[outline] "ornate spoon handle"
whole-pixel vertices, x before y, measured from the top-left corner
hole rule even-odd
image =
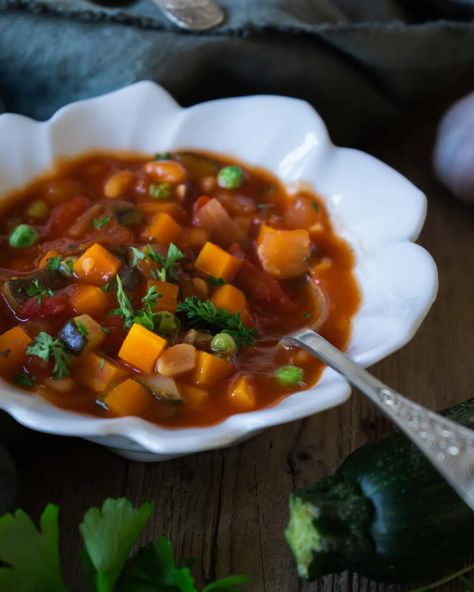
[[[222,23],[225,17],[224,11],[211,0],[152,0],[156,5],[163,10],[167,17],[179,27],[192,31],[202,31],[210,29]]]
[[[351,360],[317,333],[309,329],[304,329],[293,333],[283,339],[284,342],[299,346],[310,352],[341,374],[364,394],[397,425],[400,430],[410,439],[457,492],[470,508],[474,510],[474,431],[462,426],[407,399],[384,384]]]

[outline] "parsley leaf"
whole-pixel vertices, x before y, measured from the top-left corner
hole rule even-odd
[[[34,590],[40,592],[67,592],[61,572],[58,545],[58,507],[49,503],[42,514],[40,520],[40,529],[38,530],[28,515],[20,509],[13,514],[6,514],[0,518],[0,561],[3,565],[0,569],[0,590],[20,592],[30,592]]]
[[[130,262],[131,267],[135,267],[137,266],[139,261],[145,259],[145,253],[140,249],[136,247],[130,247],[130,249],[132,253],[132,257],[131,264]]]
[[[105,226],[110,222],[111,218],[110,216],[104,216],[101,218],[94,218],[92,222],[95,229],[100,229]]]
[[[28,373],[24,372],[20,372],[16,374],[15,379],[15,383],[21,386],[27,387],[28,388],[33,386],[34,382],[32,378]]]
[[[135,312],[132,304],[129,298],[125,292],[123,286],[122,281],[119,275],[116,276],[117,290],[117,300],[120,308],[112,310],[111,314],[118,315],[123,317],[125,326],[130,327],[133,323]]]
[[[148,288],[146,295],[142,298],[142,302],[145,304],[156,304],[158,299],[162,297],[162,296],[157,290],[156,286],[152,286]]]
[[[80,321],[76,321],[75,324],[77,329],[81,336],[86,337],[88,337],[89,333],[87,327]]]
[[[54,296],[54,292],[51,289],[43,287],[38,279],[34,279],[31,284],[27,289],[27,295],[31,297],[36,297],[35,300],[37,304],[41,304],[43,300],[44,300],[46,296]]]
[[[94,579],[97,592],[112,592],[123,569],[129,554],[151,514],[153,507],[151,503],[145,503],[138,509],[133,507],[127,499],[106,499],[101,509],[93,508],[87,511],[79,528],[84,542],[86,561],[94,570]]]
[[[166,257],[162,257],[150,248],[153,252],[156,260],[160,263],[161,267],[157,275],[161,281],[166,282],[168,278],[175,280],[177,279],[176,270],[176,263],[180,260],[184,258],[184,254],[174,243],[170,243]]]
[[[218,308],[209,300],[201,301],[197,296],[187,297],[186,299],[177,306],[177,312],[185,313],[189,327],[195,327],[227,333],[233,337],[239,347],[249,347],[253,345],[255,336],[255,329],[247,326],[243,323],[241,318],[240,313],[231,313],[224,309]]]
[[[69,367],[70,363],[70,356],[66,350],[66,345],[59,339],[55,339],[45,332],[40,332],[31,344],[27,347],[27,354],[38,357],[46,363],[51,357],[54,361],[53,376],[56,378],[62,378],[69,375],[70,371]]]
[[[60,255],[47,259],[47,267],[51,270],[55,271],[59,271],[61,264],[62,259]]]

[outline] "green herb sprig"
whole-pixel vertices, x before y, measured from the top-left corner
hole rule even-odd
[[[130,554],[153,511],[153,504],[147,503],[136,509],[127,499],[116,499],[107,499],[100,508],[93,507],[86,512],[79,528],[84,545],[82,556],[83,567],[89,581],[88,589],[93,592],[198,592],[189,567],[176,565],[170,541],[163,536],[141,548],[130,558]],[[5,514],[0,519],[0,590],[22,592],[42,591],[53,592],[70,592],[63,575],[59,550],[58,505],[49,504],[41,515],[39,529],[22,509],[12,514]],[[241,586],[248,582],[245,576],[230,576],[207,585],[201,592],[242,592]]]
[[[31,284],[27,289],[27,295],[31,297],[35,297],[35,302],[40,305],[47,296],[54,296],[54,292],[51,289],[43,287],[38,279],[34,279]]]
[[[59,379],[70,375],[70,356],[66,350],[66,345],[59,339],[54,338],[46,332],[40,332],[31,344],[27,347],[27,354],[38,357],[45,362],[47,362],[51,359],[54,361],[53,376]]]
[[[249,347],[253,345],[255,340],[255,329],[247,326],[243,322],[239,313],[231,313],[224,309],[218,308],[209,300],[203,301],[196,296],[188,297],[177,306],[177,313],[183,313],[186,317],[187,323],[190,327],[230,334],[234,339],[239,347]]]

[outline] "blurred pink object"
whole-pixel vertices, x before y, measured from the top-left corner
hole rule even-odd
[[[474,91],[454,104],[443,117],[439,126],[434,152],[434,164],[435,170],[440,180],[452,190],[455,195],[466,201],[474,202]]]

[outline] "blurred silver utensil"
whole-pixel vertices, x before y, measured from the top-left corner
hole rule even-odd
[[[225,17],[224,11],[216,4],[211,0],[152,0],[164,13],[171,21],[181,28],[191,31],[203,31],[208,30],[222,23]]]
[[[353,362],[345,355],[312,329],[304,328],[283,338],[281,342],[298,346],[311,353],[342,375],[354,386],[374,403],[419,449],[439,472],[457,492],[470,508],[474,510],[474,431],[462,426],[407,399],[387,386],[361,367]]]

